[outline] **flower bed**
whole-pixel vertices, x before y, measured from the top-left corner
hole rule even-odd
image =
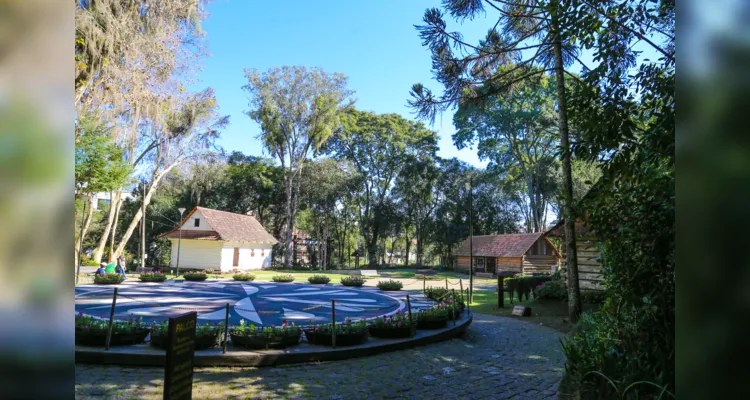
[[[298,344],[300,342],[302,330],[293,323],[289,324],[284,319],[281,327],[275,327],[275,324],[268,327],[259,327],[254,324],[246,325],[244,319],[242,319],[239,326],[233,326],[229,332],[231,339],[233,345],[254,349],[284,348]]]
[[[289,274],[282,274],[278,275],[274,275],[272,278],[272,281],[281,283],[288,282],[292,282],[296,279],[293,275]]]
[[[94,284],[120,284],[125,280],[125,276],[120,274],[107,274],[103,275],[95,275],[94,280]]]
[[[252,281],[257,277],[253,274],[249,273],[241,273],[237,274],[233,274],[233,279],[236,281]]]
[[[165,281],[167,277],[163,273],[156,271],[158,272],[144,273],[140,274],[139,279],[143,282],[161,282]]]
[[[222,343],[224,328],[224,323],[216,323],[213,325],[207,323],[203,325],[198,324],[196,327],[195,344],[195,350],[200,350],[214,347]],[[162,348],[167,348],[168,332],[168,320],[158,324],[154,323],[151,328],[150,332],[151,336],[151,345]]]
[[[420,310],[417,314],[417,329],[439,329],[446,328],[449,317],[448,310],[447,310],[439,305],[426,310]]]
[[[365,279],[360,276],[354,275],[352,275],[347,277],[341,278],[340,283],[345,286],[350,286],[357,287],[361,286],[365,283]]]
[[[343,323],[336,325],[335,329],[336,335],[336,346],[350,346],[362,344],[367,341],[368,333],[368,327],[364,320],[354,323],[348,319]],[[326,324],[322,325],[316,325],[304,330],[307,341],[311,344],[317,345],[332,346],[332,324]]]
[[[76,315],[75,322],[75,344],[87,346],[105,346],[109,325],[108,319],[101,318],[85,315],[80,312]],[[149,332],[149,328],[141,325],[141,317],[134,318],[131,313],[130,319],[124,321],[118,320],[113,320],[112,334],[110,342],[112,346],[118,345],[142,343]]]
[[[408,314],[398,311],[397,314],[387,317],[379,317],[374,320],[368,325],[368,329],[371,336],[381,338],[405,338],[413,336],[416,334],[416,323],[411,323],[410,325]]]
[[[402,289],[403,285],[400,281],[390,280],[386,281],[379,281],[377,285],[378,288],[385,291],[397,291]]]
[[[183,278],[187,281],[204,281],[207,279],[208,275],[204,272],[200,271],[202,272],[191,272],[183,273]]]
[[[330,278],[328,276],[322,275],[314,275],[310,277],[309,276],[308,281],[312,284],[326,284],[330,282]]]

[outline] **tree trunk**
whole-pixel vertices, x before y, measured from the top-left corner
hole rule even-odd
[[[582,310],[580,295],[575,229],[575,217],[573,199],[573,189],[570,144],[567,111],[561,43],[559,31],[554,30],[554,48],[556,83],[558,98],[558,108],[563,168],[563,186],[565,229],[568,293],[568,300],[569,318],[572,323],[577,322]],[[553,13],[553,28],[557,28],[557,19]]]
[[[409,234],[405,234],[406,243],[405,246],[405,263],[408,268],[409,262],[409,257],[410,253],[411,241],[408,235]]]
[[[117,227],[119,219],[119,212],[121,208],[122,200],[122,194],[121,190],[118,195],[118,201],[116,206],[113,225],[112,226],[109,250],[108,262],[111,263],[115,262],[117,256],[115,254],[114,247],[116,232]]]
[[[139,208],[123,236],[112,257],[115,258],[121,254],[135,229],[142,217],[142,208]],[[149,186],[148,191],[143,201],[145,205],[142,207],[147,207],[150,203],[150,201],[158,186],[163,177],[167,175],[172,169],[178,165],[181,161],[177,161],[155,176]]]
[[[111,191],[110,194],[110,201],[108,215],[108,219],[97,246],[94,251],[92,259],[98,263],[100,263],[103,255],[104,248],[106,245],[107,240],[114,221],[115,210],[118,197],[116,196],[117,191]]]
[[[293,247],[292,237],[294,225],[291,215],[292,193],[293,190],[292,185],[293,184],[291,166],[285,179],[285,193],[286,197],[285,212],[286,220],[286,231],[283,239],[284,257],[284,263],[285,269],[290,269],[291,267],[293,255]]]
[[[84,217],[83,228],[78,239],[75,244],[75,261],[77,266],[77,264],[80,256],[79,251],[81,249],[81,245],[90,226],[91,222],[93,218],[93,212],[94,210],[93,205],[95,200],[93,196],[90,196],[88,211],[85,218]],[[85,207],[85,201],[84,204]]]

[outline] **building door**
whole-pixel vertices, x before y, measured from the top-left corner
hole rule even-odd
[[[235,267],[239,266],[239,248],[234,248],[233,265]]]
[[[485,271],[494,274],[496,271],[496,258],[494,257],[487,257],[486,260],[486,267]]]

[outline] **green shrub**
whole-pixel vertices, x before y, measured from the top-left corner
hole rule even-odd
[[[519,275],[519,276],[504,279],[505,285],[509,293],[509,297],[512,303],[514,294],[516,294],[519,302],[522,301],[525,295],[526,300],[529,300],[529,295],[535,292],[537,287],[543,283],[552,280],[550,275],[533,276],[523,275]]]
[[[88,260],[83,262],[83,264],[86,266],[92,266],[97,267],[101,264],[99,263],[98,263],[94,260]]]
[[[149,273],[143,273],[139,275],[139,279],[144,282],[161,282],[165,281],[167,277],[162,273],[160,272],[153,272]]]
[[[289,282],[293,282],[295,279],[294,275],[290,274],[278,274],[280,275],[275,275],[272,277],[272,281],[282,283]]]
[[[361,286],[365,283],[365,279],[363,277],[355,275],[351,275],[343,278],[342,277],[340,281],[342,285],[347,286],[357,286],[355,287]]]
[[[606,300],[607,296],[606,292],[602,290],[603,291],[597,290],[581,290],[581,300],[583,303],[596,304],[602,304]]]
[[[253,281],[256,277],[254,274],[250,273],[239,273],[233,275],[233,279],[236,281]]]
[[[380,290],[389,291],[397,291],[402,289],[403,285],[400,281],[390,280],[386,281],[379,281],[377,285],[377,286]]]
[[[274,325],[268,326],[259,326],[252,324],[247,325],[245,319],[240,320],[240,325],[234,325],[230,327],[231,334],[237,336],[262,337],[268,339],[281,338],[292,335],[299,335],[301,332],[301,328],[293,323],[289,323],[285,320],[283,320],[282,325],[278,327]]]
[[[182,275],[185,280],[203,280],[207,279],[208,275],[206,272],[202,271],[191,271],[189,272],[183,273]]]
[[[118,284],[124,281],[125,277],[120,274],[107,274],[103,275],[95,275],[94,283],[99,284]]]
[[[361,320],[353,323],[348,317],[343,323],[337,323],[335,327],[336,335],[357,335],[366,333],[368,328],[365,320]],[[318,335],[330,335],[333,329],[332,324],[316,324],[304,329],[308,329]]]
[[[552,281],[545,282],[536,288],[536,298],[545,299],[563,300],[567,300],[568,296],[567,287],[563,281],[557,280],[550,280]]]
[[[425,290],[425,297],[437,301],[442,298],[448,293],[448,289],[443,288],[439,287],[427,287]]]
[[[328,276],[324,275],[314,275],[310,277],[309,276],[308,281],[312,284],[326,284],[330,282],[330,278]]]

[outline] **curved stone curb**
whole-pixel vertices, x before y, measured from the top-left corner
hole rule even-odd
[[[383,339],[371,338],[364,345],[332,349],[328,347],[311,345],[305,342],[288,349],[251,351],[239,350],[231,345],[227,346],[227,354],[222,354],[221,348],[195,351],[195,366],[250,366],[255,367],[323,361],[330,361],[367,356],[410,348],[451,339],[464,333],[473,320],[473,313],[468,313],[464,317],[456,321],[455,327],[450,320],[447,328],[436,330],[418,330],[414,337],[406,339]],[[108,364],[157,366],[165,366],[165,352],[146,344],[116,347],[108,349],[80,346],[75,347],[75,363]]]

